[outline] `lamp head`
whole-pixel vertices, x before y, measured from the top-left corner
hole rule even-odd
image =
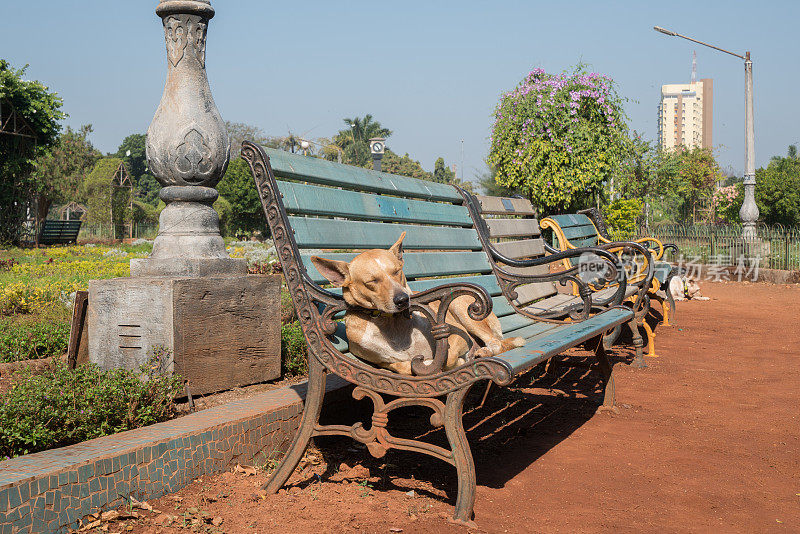
[[[677,33],[658,26],[654,26],[653,28],[654,30],[669,36],[675,36],[679,35]]]

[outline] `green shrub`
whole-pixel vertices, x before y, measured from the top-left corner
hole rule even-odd
[[[0,319],[0,361],[7,362],[43,358],[53,356],[60,356],[66,352],[69,338],[70,326],[68,322],[18,322],[8,319]]]
[[[85,364],[72,371],[65,363],[59,361],[43,371],[34,372],[29,369],[19,372],[10,390],[0,397],[0,455],[10,457],[78,443],[90,439],[156,423],[170,418],[174,411],[173,399],[182,390],[182,380],[178,377],[172,377],[163,372],[170,356],[168,351],[162,350],[153,354],[150,361],[138,371],[120,370],[103,370],[92,364]]]
[[[609,204],[605,209],[605,214],[607,223],[610,228],[621,232],[633,232],[636,230],[638,221],[642,214],[642,202],[637,199],[626,200],[618,199]]]
[[[281,325],[281,350],[282,372],[285,376],[295,376],[307,374],[308,370],[308,365],[307,344],[305,339],[299,321]]]

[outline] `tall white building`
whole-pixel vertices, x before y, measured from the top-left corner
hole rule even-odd
[[[713,100],[713,79],[701,79],[700,81],[684,84],[669,84],[661,86],[661,99],[659,107],[658,134],[660,146],[665,149],[672,149],[678,146],[712,148]]]

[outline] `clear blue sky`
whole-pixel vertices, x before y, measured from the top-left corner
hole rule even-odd
[[[559,72],[581,61],[614,78],[626,98],[630,125],[650,139],[655,139],[660,84],[689,82],[692,50],[697,50],[698,76],[714,78],[714,141],[721,164],[740,175],[743,165],[743,66],[740,59],[652,31],[655,24],[740,52],[751,50],[754,63],[757,166],[765,165],[771,156],[785,153],[788,145],[800,141],[800,70],[798,64],[800,1],[615,2],[495,2],[459,1],[347,2],[240,0],[211,0],[217,12],[210,26],[206,65],[216,102],[225,120],[252,123],[272,135],[286,135],[288,129],[311,137],[330,136],[343,126],[342,117],[369,113],[395,132],[386,144],[398,153],[409,153],[431,171],[437,155],[460,166],[463,138],[467,180],[483,169],[493,108],[502,92],[511,89],[533,66]],[[19,66],[29,63],[28,78],[41,80],[64,96],[69,125],[94,124],[93,142],[102,152],[114,151],[126,135],[146,131],[160,98],[167,69],[161,23],[154,13],[156,0],[4,1],[0,16],[0,56]]]

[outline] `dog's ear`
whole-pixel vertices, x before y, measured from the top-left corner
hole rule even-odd
[[[310,259],[320,273],[335,286],[341,287],[348,283],[350,278],[349,269],[349,265],[347,262],[322,258],[313,255]]]
[[[402,261],[403,257],[403,252],[402,243],[406,236],[405,230],[400,236],[398,240],[391,246],[389,250],[397,257],[397,259]]]

